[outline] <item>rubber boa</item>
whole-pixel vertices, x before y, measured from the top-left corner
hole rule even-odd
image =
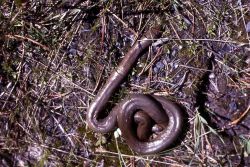
[[[123,58],[119,65],[111,74],[106,83],[98,93],[90,105],[87,112],[87,117],[86,117],[88,126],[95,132],[106,133],[114,131],[116,128],[120,128],[123,137],[131,148],[139,154],[151,154],[160,152],[171,146],[178,138],[182,132],[183,124],[183,118],[182,111],[177,104],[161,96],[138,94],[130,94],[114,107],[104,119],[100,117],[105,110],[108,101],[129,73],[130,71],[137,61],[142,52],[152,44],[154,40],[160,37],[162,32],[160,27],[155,26],[151,28],[144,34],[140,40],[136,42]]]

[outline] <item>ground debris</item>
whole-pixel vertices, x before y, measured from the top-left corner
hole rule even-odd
[[[247,0],[235,1],[230,0],[222,1],[217,0],[165,1],[81,1],[77,0],[53,1],[18,1],[2,0],[0,4],[0,166],[83,166],[149,166],[250,166],[249,150],[250,136],[250,116],[249,112],[250,98],[250,78],[249,74],[250,60],[249,56],[250,52],[250,20],[249,5]],[[98,134],[92,131],[87,127],[85,117],[89,104],[110,74],[140,35],[151,27],[158,24],[164,25],[163,39],[158,39],[149,52],[145,52],[120,89],[115,94],[110,101],[109,109],[129,93],[148,93],[166,96],[182,105],[187,114],[189,123],[182,141],[179,145],[171,150],[155,155],[144,157],[132,152],[121,137],[114,138],[112,134]]]

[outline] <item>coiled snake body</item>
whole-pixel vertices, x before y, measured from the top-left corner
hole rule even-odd
[[[173,144],[174,141],[176,141],[180,134],[182,129],[183,119],[182,112],[176,104],[160,96],[137,94],[133,94],[129,95],[116,106],[111,111],[105,118],[100,119],[100,113],[103,112],[108,101],[116,89],[121,84],[123,80],[128,74],[140,55],[142,51],[151,45],[154,39],[161,36],[161,31],[157,26],[147,31],[140,41],[136,42],[126,55],[115,71],[113,71],[107,82],[96,96],[89,108],[87,114],[87,123],[90,128],[97,132],[106,133],[114,130],[119,127],[123,136],[130,147],[135,151],[141,154],[150,154],[162,151]],[[152,137],[154,131],[157,137]]]

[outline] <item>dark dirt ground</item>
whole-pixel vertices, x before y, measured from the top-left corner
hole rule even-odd
[[[198,0],[181,1],[175,0],[158,1],[154,0],[136,1],[56,1],[45,0],[39,1],[14,0],[0,0],[0,7],[0,166],[250,166],[250,88],[250,37],[246,30],[247,24],[250,20],[250,3],[246,0],[212,0],[208,1]],[[136,39],[136,35],[140,35],[151,27],[158,24],[164,25],[165,29],[162,38],[168,38],[167,44],[153,48],[151,53],[147,53],[139,59],[138,63],[119,90],[110,101],[112,107],[129,93],[139,93],[163,95],[179,103],[185,110],[187,114],[188,125],[183,139],[176,147],[156,155],[144,156],[138,155],[129,148],[121,137],[115,139],[113,133],[103,134],[96,133],[87,127],[85,116],[89,105],[112,71],[118,64]]]

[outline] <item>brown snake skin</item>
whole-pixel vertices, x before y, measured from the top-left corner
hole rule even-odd
[[[106,133],[114,130],[118,127],[120,128],[123,137],[131,148],[138,153],[143,154],[148,154],[157,153],[171,146],[178,138],[182,132],[183,124],[183,117],[181,109],[174,103],[161,96],[138,94],[133,94],[129,95],[111,110],[105,118],[100,118],[101,113],[104,112],[108,101],[115,91],[120,85],[138,59],[142,52],[152,44],[154,39],[161,36],[161,32],[159,27],[153,27],[143,35],[140,41],[137,41],[125,56],[115,71],[113,71],[107,82],[98,93],[89,108],[87,114],[87,122],[89,127],[96,132]],[[152,137],[152,133],[154,133],[156,137]]]

